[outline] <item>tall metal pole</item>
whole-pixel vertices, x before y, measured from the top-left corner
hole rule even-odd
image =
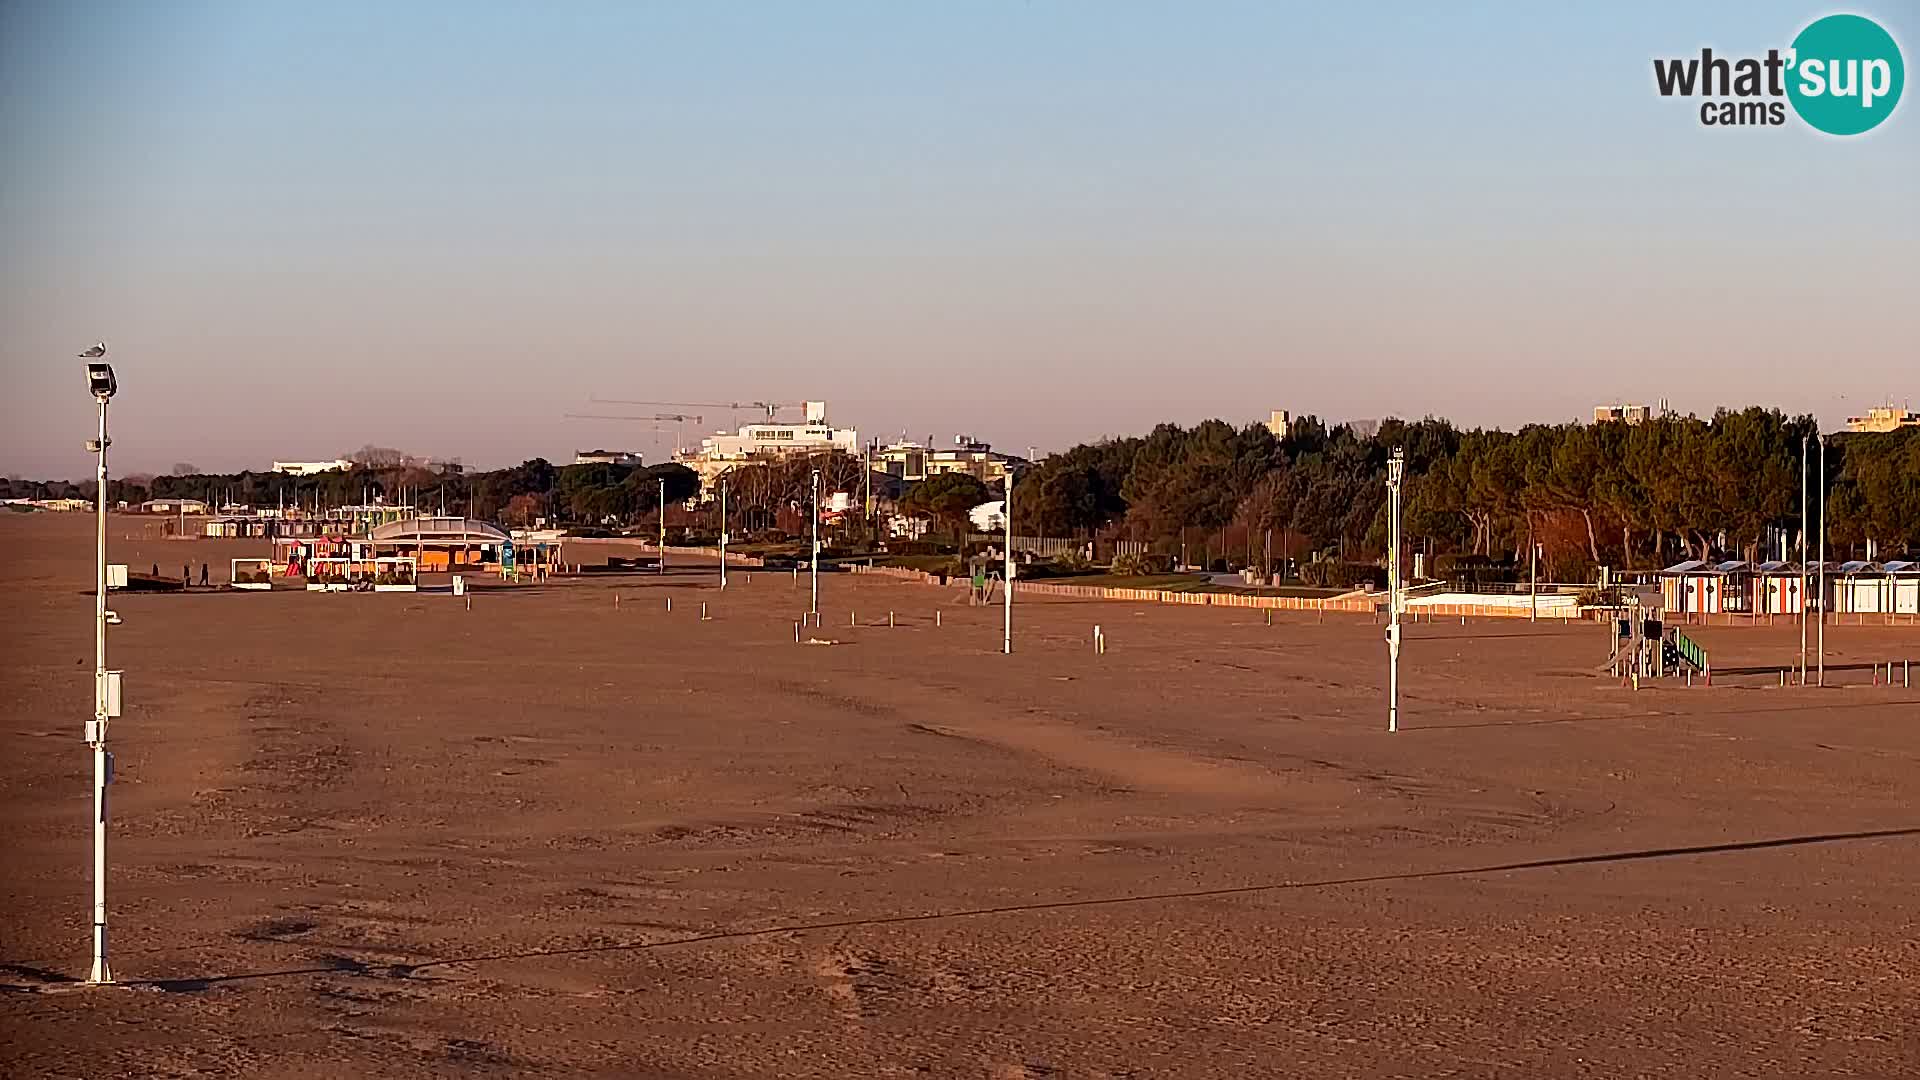
[[[1808,436],[1803,435],[1802,460],[1802,476],[1799,557],[1800,570],[1797,599],[1799,606],[1797,614],[1800,627],[1799,683],[1803,686],[1807,683],[1808,654],[1807,601],[1806,593],[1808,581],[1807,568],[1809,515],[1808,482],[1810,461]]]
[[[720,525],[719,536],[720,566],[719,574],[720,578],[720,588],[723,592],[726,587],[726,552],[728,521],[727,514],[727,482],[723,476],[720,481]]]
[[[820,472],[815,468],[811,473],[812,511],[811,554],[809,561],[811,596],[811,612],[818,621],[818,561],[820,553],[819,530],[819,514]]]
[[[1388,570],[1389,578],[1389,622],[1387,633],[1389,652],[1389,732],[1398,732],[1398,672],[1401,637],[1400,617],[1402,522],[1402,485],[1405,463],[1403,449],[1395,447],[1388,463],[1388,475],[1390,526]]]
[[[1010,467],[1004,476],[1005,486],[1004,511],[1003,518],[1005,543],[1003,571],[1003,603],[1004,611],[1003,652],[1010,655],[1012,651],[1012,619],[1014,564],[1012,545],[1013,534],[1012,497],[1014,485],[1014,472]]]
[[[88,983],[101,984],[113,982],[107,951],[106,860],[107,840],[107,786],[110,781],[111,759],[106,747],[109,712],[106,666],[107,589],[106,550],[107,508],[107,417],[108,397],[104,394],[95,394],[98,403],[97,466],[97,545],[95,624],[96,634],[95,722],[90,733],[94,770],[93,811],[93,906],[92,961]]]
[[[666,529],[665,518],[666,496],[666,481],[663,475],[660,480],[659,503],[658,507],[659,517],[659,571],[663,576],[666,571]]]
[[[1530,608],[1529,618],[1531,622],[1537,622],[1537,569],[1539,549],[1539,544],[1532,541],[1530,529],[1529,542],[1530,570],[1529,592]]]
[[[1827,612],[1826,567],[1825,553],[1826,549],[1827,521],[1826,504],[1827,500],[1826,449],[1827,441],[1823,433],[1820,438],[1819,485],[1818,591],[1817,672],[1816,684],[1824,688],[1824,632]]]

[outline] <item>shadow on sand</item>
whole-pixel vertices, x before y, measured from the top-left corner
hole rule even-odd
[[[625,953],[780,935],[1104,907],[1475,876],[1616,863],[1724,854],[1920,836],[1920,826],[1866,831],[1814,834],[1730,843],[1644,849],[1433,870],[1130,895],[1076,900],[1050,901],[923,913],[777,925],[758,929],[722,931],[670,939],[566,948],[535,949],[426,960],[409,964],[370,964],[340,956],[328,956],[320,966],[191,978],[136,980],[117,985],[173,993],[197,993],[227,984],[319,975],[345,975],[408,980],[442,967],[558,957]],[[23,964],[0,964],[0,970],[40,981],[36,984],[0,984],[3,991],[36,992],[76,985],[73,979]]]

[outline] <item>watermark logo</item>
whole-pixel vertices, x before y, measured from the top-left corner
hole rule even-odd
[[[1707,47],[1696,57],[1654,59],[1655,86],[1662,97],[1702,97],[1698,115],[1704,127],[1785,125],[1789,107],[1806,124],[1829,135],[1850,136],[1870,131],[1886,120],[1897,107],[1905,85],[1902,53],[1891,34],[1871,19],[1850,13],[1822,17],[1803,28],[1786,50],[1769,49],[1765,57],[1732,58],[1717,56]]]

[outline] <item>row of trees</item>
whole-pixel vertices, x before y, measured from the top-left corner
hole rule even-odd
[[[1409,539],[1431,551],[1520,558],[1531,540],[1550,544],[1580,562],[1632,567],[1678,554],[1759,556],[1767,541],[1798,535],[1803,450],[1818,451],[1816,422],[1760,408],[1718,412],[1710,419],[1667,417],[1641,424],[1531,425],[1517,431],[1461,430],[1444,420],[1384,421],[1372,435],[1305,417],[1281,437],[1258,425],[1239,429],[1215,420],[1190,428],[1163,424],[1145,437],[1103,440],[1048,457],[1021,479],[1014,496],[1018,531],[1063,537],[1114,532],[1166,546],[1190,528],[1274,530],[1298,538],[1311,550],[1384,551],[1387,459],[1400,446],[1407,457],[1406,520]],[[1885,550],[1920,547],[1920,428],[1897,432],[1833,436],[1828,447],[1829,540],[1846,548],[1874,540]],[[1817,524],[1817,491],[1808,517]]]
[[[109,498],[135,504],[156,498],[191,498],[217,506],[228,502],[257,507],[289,506],[324,508],[363,504],[379,497],[389,502],[410,502],[426,512],[466,513],[519,526],[543,517],[568,523],[620,523],[654,515],[659,508],[662,480],[669,505],[696,499],[702,489],[696,472],[673,462],[642,468],[609,464],[555,465],[539,458],[504,469],[469,473],[437,473],[419,465],[371,465],[301,477],[269,472],[136,476],[109,480]],[[93,498],[93,481],[75,483],[0,479],[0,498]]]
[[[1015,492],[1015,529],[1023,534],[1068,537],[1119,535],[1173,551],[1192,529],[1276,533],[1292,555],[1338,548],[1355,557],[1385,550],[1386,460],[1397,446],[1407,455],[1406,522],[1410,541],[1428,551],[1518,559],[1537,541],[1570,573],[1595,563],[1640,568],[1681,554],[1758,556],[1817,520],[1818,492],[1805,522],[1799,508],[1803,451],[1819,448],[1814,420],[1755,407],[1701,418],[1665,417],[1641,424],[1531,425],[1515,431],[1460,429],[1445,420],[1383,421],[1373,433],[1304,417],[1278,437],[1263,426],[1237,428],[1216,419],[1188,428],[1166,424],[1141,437],[1101,440],[1049,456],[1023,473]],[[187,497],[256,505],[346,505],[378,496],[520,525],[542,517],[565,523],[607,524],[651,518],[658,510],[663,479],[669,505],[699,497],[700,477],[683,466],[554,465],[540,458],[490,472],[435,474],[417,463],[365,454],[366,465],[301,479],[270,473],[136,477],[111,483],[111,499]],[[928,516],[955,533],[965,531],[967,510],[999,495],[967,476],[943,475],[907,488],[846,454],[828,453],[742,465],[726,475],[734,531],[803,528],[814,469],[821,471],[823,496],[845,491],[857,504],[871,491],[879,507]],[[1883,552],[1920,548],[1920,428],[1830,437],[1827,452],[1828,539],[1842,551],[1875,541]],[[0,480],[2,497],[91,497],[93,485]]]

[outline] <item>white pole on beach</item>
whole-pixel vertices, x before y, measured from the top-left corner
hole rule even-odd
[[[1800,630],[1799,685],[1804,686],[1807,681],[1808,631],[1806,618],[1807,608],[1807,599],[1805,595],[1808,581],[1807,568],[1808,542],[1808,481],[1810,462],[1808,437],[1803,434],[1802,461],[1802,476],[1799,559],[1800,567],[1798,599]]]
[[[1003,652],[1010,655],[1013,650],[1012,627],[1012,617],[1014,566],[1012,546],[1012,497],[1014,486],[1014,474],[1010,467],[1005,475],[1004,530],[1005,544],[1003,578],[1004,602]]]
[[[1820,515],[1818,546],[1818,596],[1817,671],[1816,684],[1824,688],[1824,634],[1827,610],[1826,571],[1826,537],[1827,531],[1826,494],[1827,482],[1825,460],[1826,441],[1823,433],[1820,438],[1819,486],[1819,501]]]
[[[1400,617],[1402,522],[1402,486],[1405,462],[1403,449],[1395,447],[1388,463],[1389,513],[1390,534],[1389,541],[1388,574],[1389,624],[1387,631],[1389,654],[1389,732],[1398,732],[1398,674],[1401,639]]]
[[[117,388],[112,369],[103,359],[106,351],[103,343],[80,355],[100,362],[88,364],[89,383],[98,405],[98,431],[88,448],[97,454],[97,539],[95,624],[96,656],[94,718],[84,732],[92,751],[94,770],[93,795],[93,877],[92,956],[88,984],[104,984],[113,982],[107,951],[106,861],[108,816],[107,791],[112,772],[112,756],[105,747],[109,720],[119,714],[118,673],[106,669],[106,632],[110,614],[106,605],[108,578],[106,542],[108,493],[107,449],[110,443],[107,433],[108,401]]]
[[[818,623],[818,560],[820,555],[819,528],[819,513],[820,471],[816,468],[811,474],[812,508],[812,530],[810,566],[811,612]]]

